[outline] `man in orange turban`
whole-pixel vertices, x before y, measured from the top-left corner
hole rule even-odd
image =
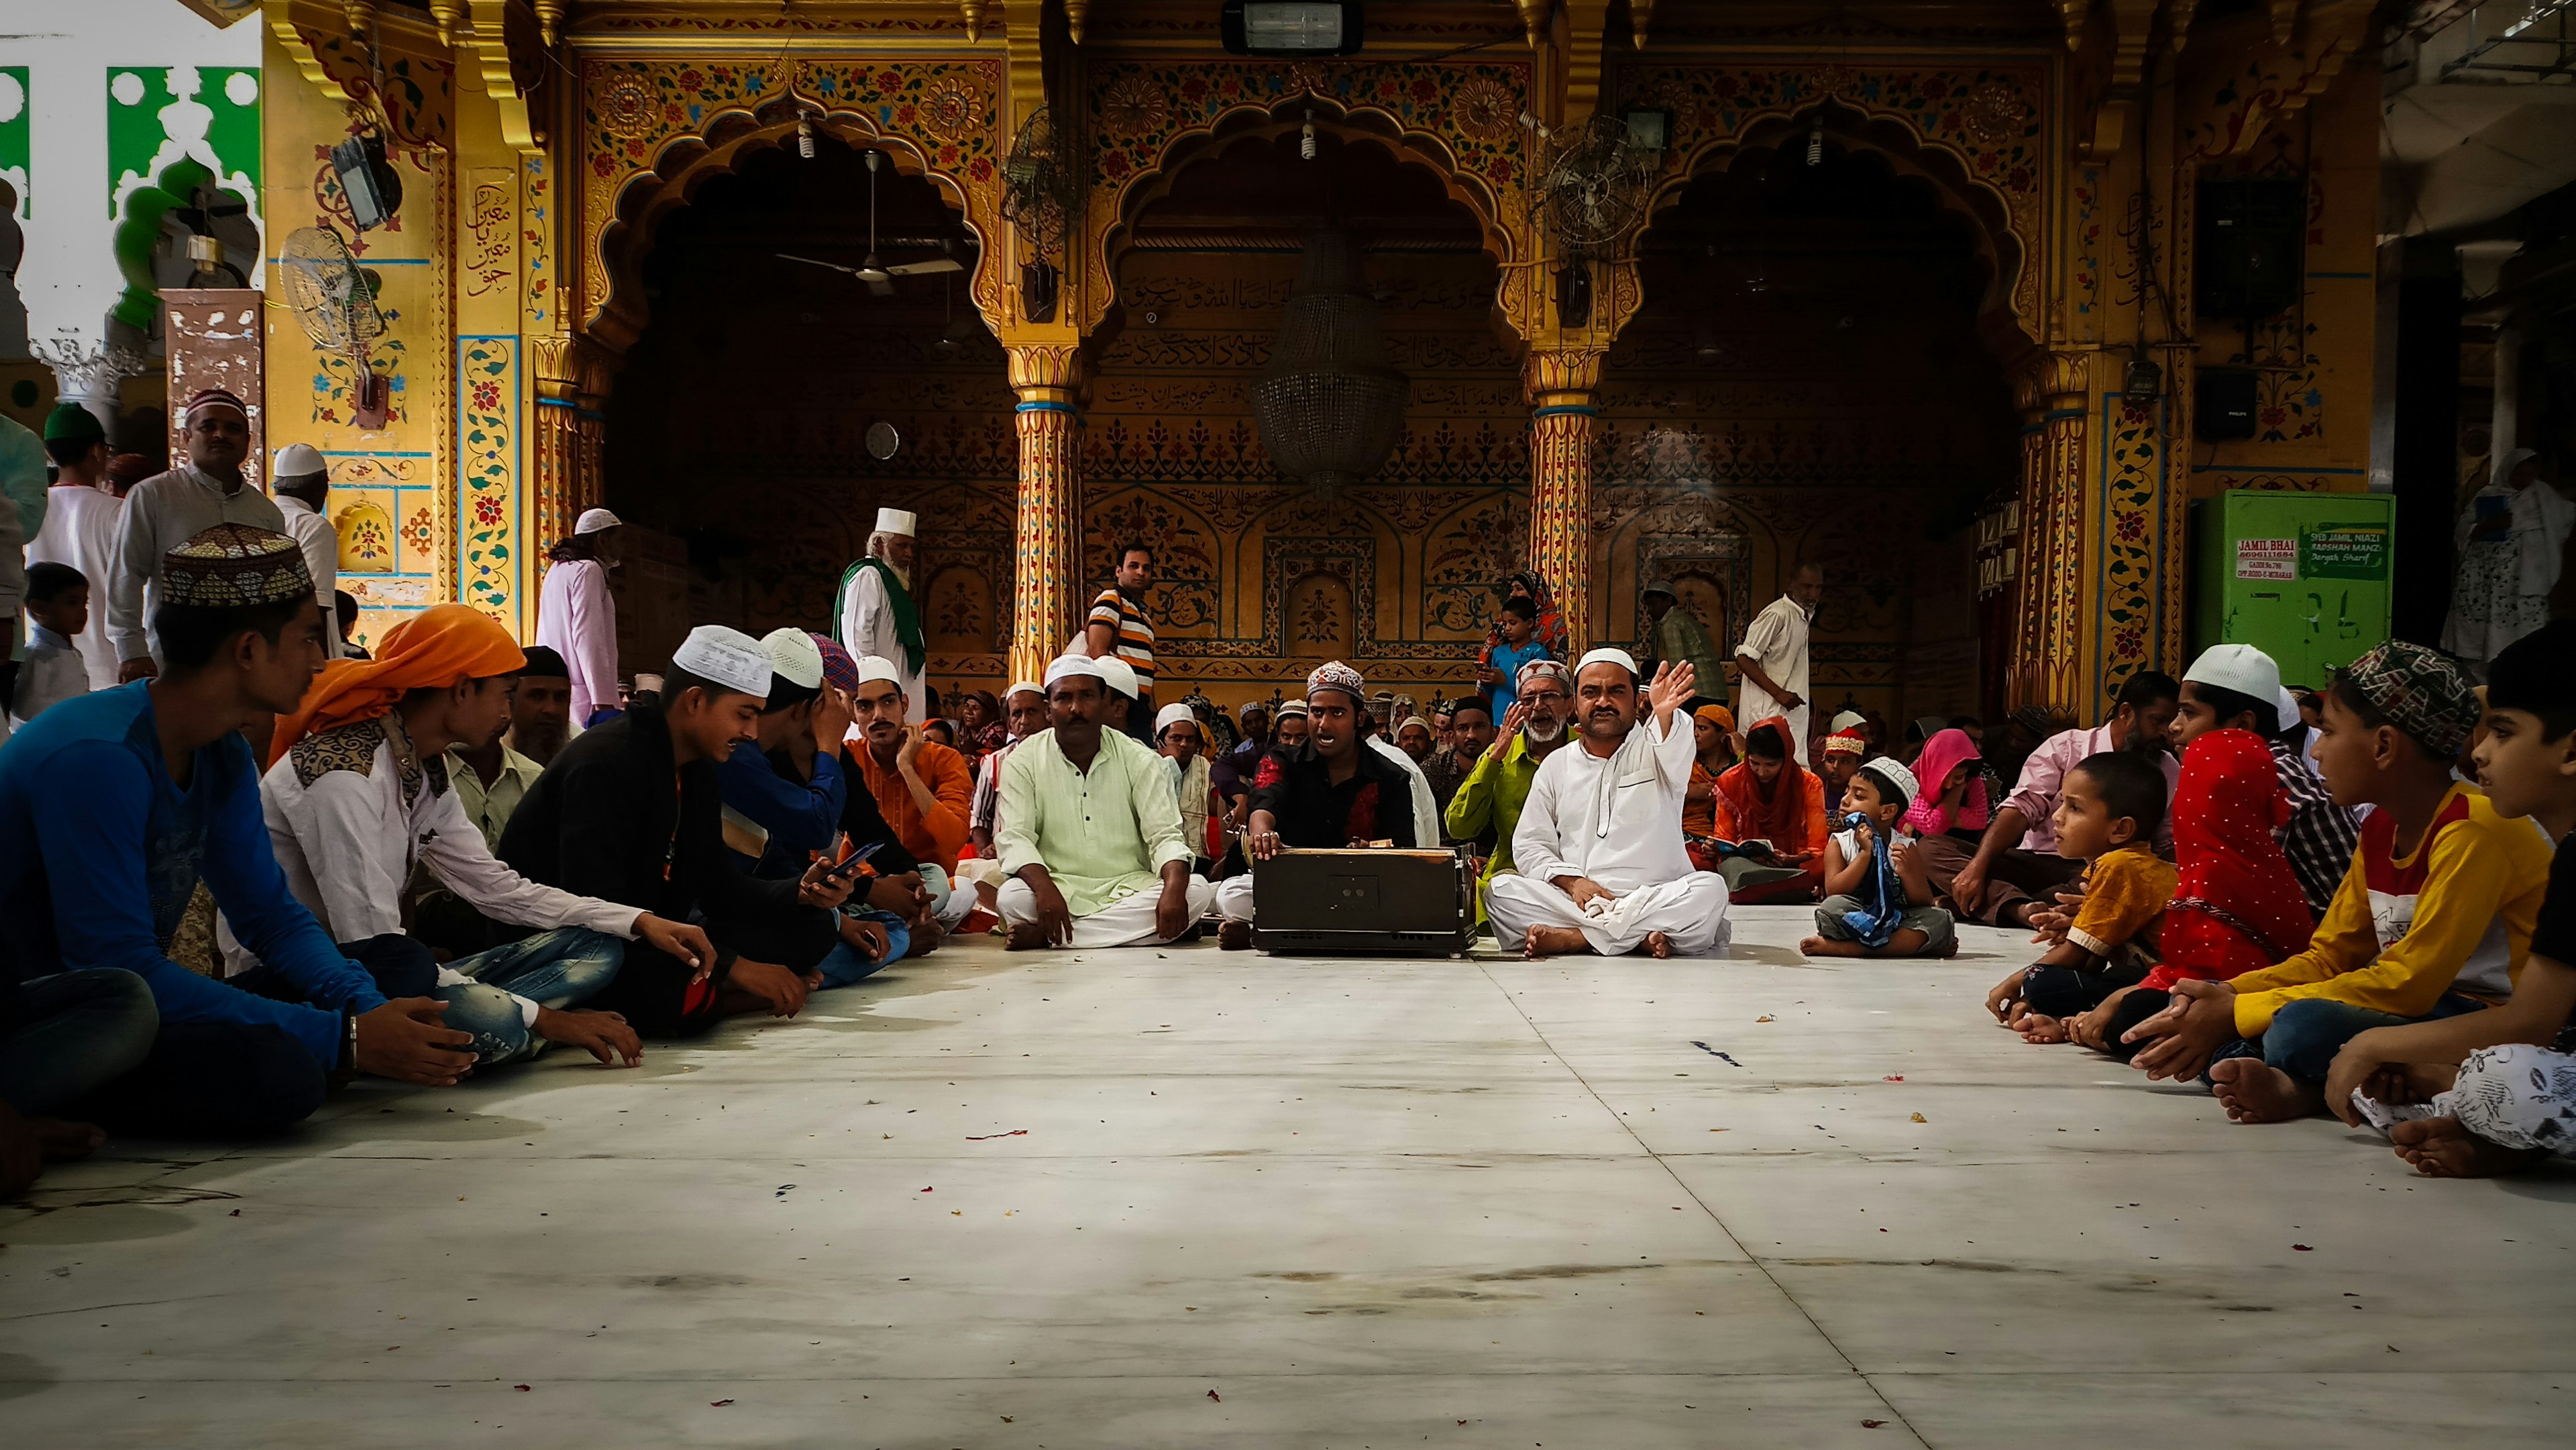
[[[333,660],[275,732],[262,789],[264,821],[289,888],[351,956],[384,981],[444,1003],[446,1025],[472,1034],[470,1049],[484,1068],[532,1055],[548,1041],[578,1044],[604,1063],[641,1058],[638,1036],[616,1013],[567,1010],[614,980],[632,938],[707,971],[716,955],[700,928],[531,882],[493,857],[480,831],[467,819],[448,774],[448,747],[482,748],[507,726],[512,684],[526,657],[502,626],[471,607],[448,605],[430,609],[386,633],[373,660]],[[521,941],[439,966],[424,945],[402,932],[402,894],[415,865],[424,866],[457,897],[498,924],[541,929]],[[259,970],[247,950],[227,941],[229,971]]]

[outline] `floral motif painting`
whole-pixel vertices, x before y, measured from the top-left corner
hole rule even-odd
[[[512,610],[516,572],[514,539],[519,463],[519,339],[512,337],[465,337],[458,340],[459,576],[457,586],[460,601],[506,616]]]

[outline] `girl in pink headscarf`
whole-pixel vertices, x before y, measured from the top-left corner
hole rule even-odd
[[[1902,820],[1917,837],[1957,832],[1974,842],[1990,821],[1990,809],[1979,747],[1962,729],[1941,729],[1927,740],[1913,770],[1922,790]]]

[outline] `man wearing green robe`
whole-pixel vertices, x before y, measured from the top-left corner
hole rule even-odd
[[[910,511],[881,507],[863,558],[851,565],[842,578],[834,610],[839,642],[856,658],[879,657],[896,665],[905,675],[897,682],[908,702],[907,719],[916,725],[926,719],[926,642],[910,589],[916,516]]]

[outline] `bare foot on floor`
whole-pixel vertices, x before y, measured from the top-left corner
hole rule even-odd
[[[85,1158],[105,1144],[107,1135],[93,1124],[49,1118],[31,1118],[25,1120],[46,1160],[58,1161]]]
[[[1228,919],[1221,923],[1218,932],[1218,943],[1221,950],[1233,951],[1249,949],[1253,945],[1252,924],[1248,921]]]
[[[1660,931],[1649,932],[1643,944],[1652,957],[1659,959],[1669,959],[1672,955],[1672,943],[1667,933]]]
[[[2231,1121],[2241,1123],[2264,1123],[2288,1121],[2318,1113],[2322,1107],[2322,1092],[2317,1086],[2301,1083],[2284,1072],[2252,1057],[2238,1057],[2219,1062],[2208,1069],[2216,1095]]]
[[[2025,1042],[2035,1044],[2054,1044],[2069,1041],[2069,1035],[2064,1022],[2059,1018],[2036,1012],[2028,1012],[2021,1016],[2014,1024]]]
[[[1039,922],[1029,921],[1012,925],[1005,936],[1005,950],[1021,950],[1042,948],[1047,945],[1044,928]]]
[[[1589,950],[1589,943],[1579,930],[1566,927],[1533,926],[1524,934],[1524,956],[1533,959],[1551,955],[1581,953]]]
[[[2498,1176],[2526,1170],[2548,1156],[2540,1150],[2511,1150],[2468,1133],[2455,1117],[2444,1116],[2396,1123],[2389,1132],[2397,1154],[2427,1177],[2471,1177]]]
[[[1813,957],[1818,956],[1856,957],[1863,955],[1863,948],[1859,942],[1831,940],[1818,935],[1807,937],[1799,942],[1798,949],[1802,955]]]

